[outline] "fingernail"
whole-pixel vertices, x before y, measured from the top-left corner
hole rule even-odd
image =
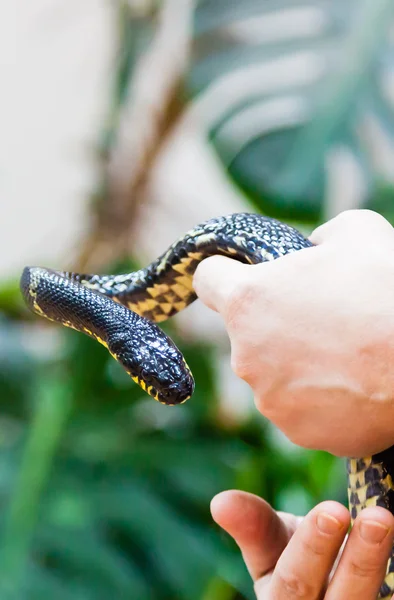
[[[342,527],[342,523],[334,517],[327,513],[320,513],[317,517],[317,526],[319,530],[323,533],[328,534],[333,534],[338,532]]]
[[[374,521],[362,521],[360,524],[360,534],[362,538],[366,541],[370,543],[378,543],[384,540],[389,532],[389,528],[382,524],[378,522]]]

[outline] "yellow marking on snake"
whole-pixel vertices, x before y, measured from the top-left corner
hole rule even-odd
[[[181,262],[172,266],[173,270],[174,270],[182,275],[187,275],[189,272],[188,268],[193,261],[193,260],[187,257],[181,259]]]
[[[153,386],[149,386],[146,390],[147,393],[153,398],[157,401],[162,404],[166,404],[165,403],[160,401],[158,392],[155,390],[154,390]]]
[[[191,276],[177,276],[176,279],[177,284],[181,285],[189,291],[194,291],[193,285],[192,278]]]
[[[37,314],[46,318],[48,318],[37,302],[37,290],[39,283],[39,279],[38,279],[35,274],[30,284],[28,292],[31,297],[33,301],[33,305],[34,309]],[[52,321],[53,322],[54,320],[50,318],[48,320]]]
[[[148,287],[147,290],[148,293],[152,298],[156,298],[158,296],[165,294],[169,290],[169,286],[166,284],[156,284],[152,287]]]
[[[171,290],[170,289],[169,293],[165,294],[164,297],[165,300],[170,303],[173,304],[179,299],[175,293]]]
[[[186,306],[186,302],[176,302],[175,301],[174,306],[177,311],[179,311],[183,310]]]
[[[138,314],[142,316],[146,316],[150,320],[156,323],[167,319],[170,312],[173,306],[173,302],[169,303],[161,303],[157,302],[153,305],[149,305],[153,307],[149,309],[143,300],[140,303],[132,305],[128,304],[129,308]],[[154,312],[159,309],[163,312]],[[166,307],[167,313],[163,307]],[[168,311],[168,306],[170,307]]]
[[[350,486],[355,489],[355,488],[359,488],[364,487],[365,483],[365,481],[364,474],[356,473],[350,473],[348,474]]]
[[[160,307],[163,311],[163,317],[165,317],[171,312],[172,308],[172,304],[168,303],[162,303],[161,302]]]
[[[81,331],[78,328],[73,325],[70,321],[66,321],[62,320],[61,323],[66,327],[72,329],[76,331]]]
[[[174,283],[171,288],[180,299],[185,299],[189,297],[190,293],[190,291],[184,287],[184,286],[177,283]]]
[[[168,319],[168,315],[167,314],[163,314],[157,313],[159,314],[154,314],[152,319],[155,323],[159,323],[164,321]]]
[[[36,298],[36,294],[34,294],[31,290],[30,293],[33,299],[33,305],[36,312],[38,314],[47,318],[48,318],[44,312],[39,305]],[[51,321],[53,321],[53,319],[48,319]]]
[[[140,314],[139,310],[138,309],[138,304],[133,302],[127,302],[127,307],[134,312],[137,312],[135,313]]]
[[[142,314],[146,312],[150,312],[151,311],[158,306],[158,302],[152,298],[148,298],[144,300],[143,300],[138,303],[138,311]]]
[[[93,334],[95,339],[107,349],[108,349],[108,345],[106,341],[97,335],[95,334]]]
[[[359,470],[357,464],[358,460],[353,458],[349,460],[350,470],[351,473],[355,473],[359,472]],[[371,458],[370,456],[363,459],[363,462],[366,470],[372,463],[372,456]]]

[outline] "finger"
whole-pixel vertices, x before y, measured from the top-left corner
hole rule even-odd
[[[328,600],[336,600],[343,597],[349,600],[359,600],[362,596],[363,600],[375,600],[380,586],[383,580],[394,537],[394,518],[387,510],[377,507],[372,507],[364,510],[356,520],[343,553],[335,574],[328,588],[326,598]]]
[[[292,515],[278,515],[265,501],[254,495],[239,491],[231,490],[219,494],[211,501],[211,510],[214,520],[226,531],[231,535],[240,547],[244,560],[253,580],[257,579],[273,568],[297,525],[297,519]]]
[[[275,598],[275,600],[287,600],[291,598],[303,598],[313,600],[320,598],[325,587],[330,573],[341,545],[345,537],[350,520],[350,515],[343,505],[335,502],[324,502],[313,509],[301,523],[278,561],[269,586],[269,598]],[[266,586],[264,581],[255,587],[259,597],[266,598]],[[337,595],[337,599],[344,596]]]
[[[202,261],[197,268],[193,280],[193,286],[198,296],[204,304],[215,311],[220,312],[224,304],[234,289],[238,284],[244,273],[247,266],[236,260],[221,256],[212,256]]]
[[[319,244],[333,240],[337,240],[343,238],[349,242],[360,241],[364,242],[370,237],[371,233],[377,234],[391,238],[393,234],[393,227],[386,219],[376,212],[369,210],[349,210],[341,213],[337,216],[314,230],[310,237],[310,241],[314,244]]]

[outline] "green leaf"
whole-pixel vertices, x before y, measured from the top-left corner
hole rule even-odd
[[[196,95],[195,102],[204,122],[206,130],[230,174],[261,210],[290,220],[303,219],[315,223],[326,211],[324,204],[329,193],[328,158],[344,150],[356,165],[365,190],[358,194],[357,205],[365,205],[375,194],[379,181],[392,181],[389,169],[378,163],[374,154],[375,137],[366,130],[368,120],[381,130],[387,144],[394,145],[394,121],[391,101],[387,91],[392,70],[389,30],[394,18],[394,8],[391,0],[366,0],[348,3],[338,0],[327,2],[314,2],[298,0],[227,2],[206,0],[198,3],[195,22],[194,63],[189,79],[190,88]]]

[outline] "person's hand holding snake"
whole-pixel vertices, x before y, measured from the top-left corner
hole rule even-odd
[[[270,509],[255,498],[248,501],[251,510],[240,511],[240,529],[219,510],[217,499],[213,505],[214,518],[236,538],[249,565],[252,553],[266,564],[256,590],[268,589],[267,600],[281,600],[280,583],[287,574],[283,589],[292,585],[291,573],[299,574],[307,592],[290,591],[293,598],[355,598],[360,573],[371,595],[386,571],[378,598],[389,600],[394,592],[394,548],[388,562],[386,551],[392,543],[394,504],[394,434],[392,430],[394,411],[394,232],[387,220],[367,210],[344,213],[315,231],[309,241],[293,227],[261,215],[242,213],[217,217],[192,228],[147,267],[131,273],[113,275],[70,273],[38,267],[25,267],[21,279],[21,291],[29,307],[38,315],[89,335],[105,346],[142,389],[163,404],[181,404],[193,394],[194,378],[177,346],[156,324],[168,319],[196,300],[196,295],[223,316],[230,337],[234,371],[252,386],[258,409],[297,444],[347,456],[349,511],[355,526],[325,597],[324,587],[350,518],[345,509],[333,503],[325,506],[329,517],[338,518],[342,525],[330,538],[315,530],[319,520],[316,511],[307,516],[287,545],[296,521],[290,520],[287,531]],[[385,536],[371,546],[368,561],[364,561],[368,548],[362,534],[367,522]],[[276,522],[278,539],[268,530],[265,552],[258,542],[259,523]],[[345,579],[355,580],[352,595],[348,595]],[[305,572],[303,559],[309,555],[310,563]],[[255,539],[248,551],[248,539]]]
[[[236,374],[248,382],[253,390],[258,409],[298,445],[327,451],[340,456],[366,456],[394,445],[394,230],[387,220],[372,211],[348,211],[315,230],[310,239],[317,246],[286,255],[279,260],[253,265],[245,265],[222,256],[209,257],[198,266],[194,279],[195,288],[201,300],[223,316],[231,341],[233,368]]]
[[[349,536],[346,545],[342,546],[350,521],[349,513],[341,504],[334,502],[324,502],[314,508],[304,519],[285,513],[277,513],[263,500],[246,492],[226,491],[213,498],[211,509],[215,521],[233,537],[241,549],[246,565],[253,580],[258,600],[339,600],[375,600],[383,577],[394,536],[394,517],[387,511],[379,507],[367,508],[359,515]]]

